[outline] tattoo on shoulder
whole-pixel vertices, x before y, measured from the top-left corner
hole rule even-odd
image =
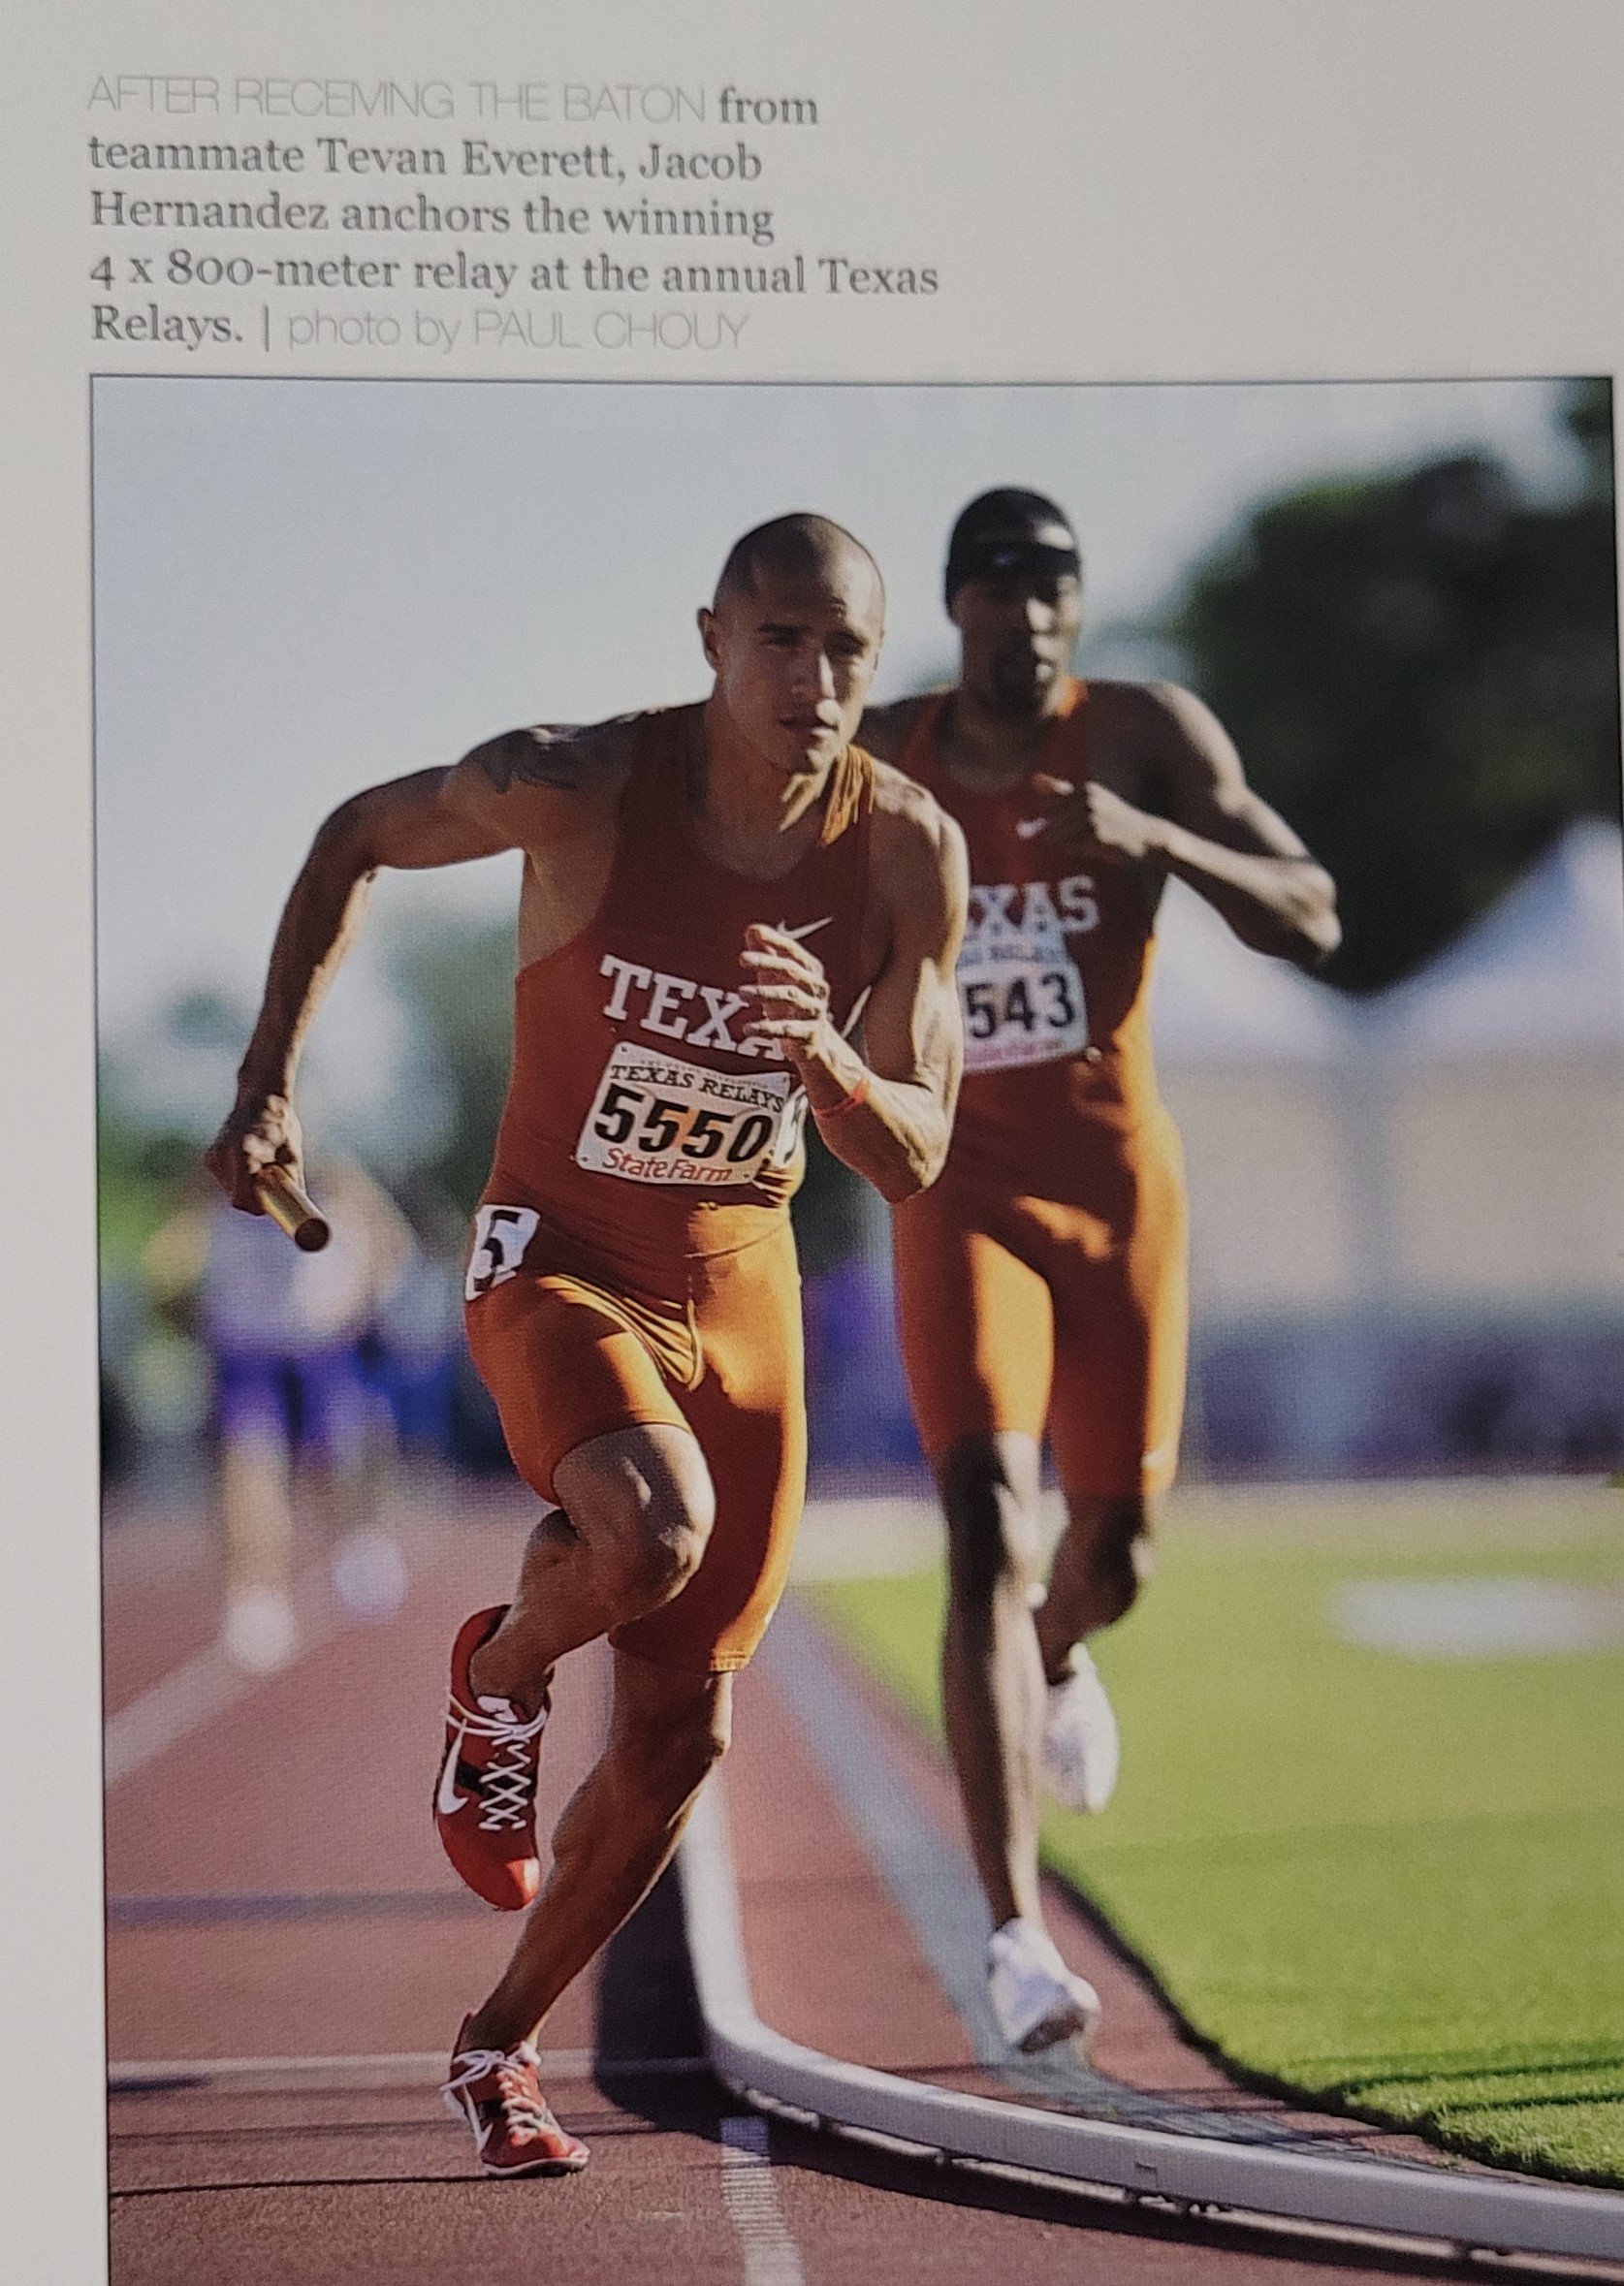
[[[568,790],[580,782],[582,759],[578,734],[542,727],[510,732],[479,748],[474,761],[497,792],[505,793],[517,784],[533,784]]]

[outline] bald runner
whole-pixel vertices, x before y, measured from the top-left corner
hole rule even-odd
[[[506,1973],[460,2029],[445,2091],[492,2174],[572,2172],[588,2153],[553,2117],[537,2082],[534,2039],[555,2002],[644,1895],[670,1857],[700,1787],[730,1736],[732,1676],[758,1644],[781,1590],[803,1499],[806,1435],[798,1283],[788,1216],[810,1116],[835,1153],[895,1203],[930,1185],[944,1162],[962,1055],[954,971],[968,892],[962,836],[925,791],[852,744],[879,654],[885,599],[874,558],[839,525],[803,513],[757,527],[734,547],[698,629],[713,686],[705,702],[582,726],[535,725],[490,740],[451,768],[425,770],[356,795],[326,821],[287,902],[235,1105],[208,1158],[235,1203],[254,1213],[253,1176],[273,1161],[299,1173],[303,1150],[292,1099],[300,1051],[325,989],[360,927],[373,874],[523,851],[512,1074],[492,1170],[474,1221],[466,1265],[466,1333],[520,1474],[543,1503],[510,1603],[472,1614],[458,1635],[433,1815],[462,1880],[494,1906],[529,1912]],[[615,1696],[607,1749],[557,1824],[544,1882],[534,1825],[537,1759],[559,1660],[607,1635]]]

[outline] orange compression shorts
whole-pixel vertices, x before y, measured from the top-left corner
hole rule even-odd
[[[1071,1203],[1013,1194],[1010,1183],[955,1148],[938,1184],[894,1211],[893,1237],[901,1341],[920,1440],[934,1467],[966,1437],[1015,1430],[1040,1441],[1046,1426],[1061,1484],[1071,1498],[1109,1498],[1161,1491],[1176,1474],[1187,1355],[1187,1216],[1181,1146],[1170,1117],[1160,1111],[1133,1130],[1091,1129],[1079,1153]]]
[[[545,1500],[554,1501],[553,1473],[568,1451],[610,1431],[655,1422],[691,1429],[705,1456],[716,1492],[715,1525],[698,1570],[671,1603],[611,1633],[612,1644],[660,1666],[702,1674],[744,1667],[759,1642],[782,1591],[805,1492],[806,1432],[800,1285],[788,1217],[739,1250],[646,1265],[633,1277],[542,1223],[518,1269],[468,1302],[464,1318],[474,1361],[497,1407],[510,1454],[522,1478]]]

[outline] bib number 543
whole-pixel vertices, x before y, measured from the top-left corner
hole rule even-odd
[[[1076,1025],[1081,1015],[1073,991],[1075,971],[1057,968],[1041,971],[1022,970],[1014,974],[1002,991],[995,979],[967,982],[964,992],[967,1028],[972,1039],[989,1040],[1003,1027],[1018,1027],[1029,1035],[1046,1031],[1065,1031]]]

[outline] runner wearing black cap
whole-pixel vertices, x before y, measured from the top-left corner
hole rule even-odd
[[[944,600],[961,638],[961,676],[952,689],[869,713],[863,742],[926,785],[967,832],[972,878],[971,922],[957,968],[967,1034],[967,1072],[946,1170],[935,1188],[893,1213],[900,1328],[914,1409],[947,1518],[950,1590],[942,1658],[946,1726],[973,1850],[995,1924],[987,1960],[993,2008],[1011,2046],[1031,2049],[1088,2034],[1099,2001],[1063,1961],[1042,1925],[1036,1857],[1038,1774],[1073,1809],[1102,1809],[1117,1777],[1117,1726],[1084,1640],[1125,1614],[1146,1577],[1155,1501],[1174,1476],[1183,1401],[1186,1340],[1185,1201],[1179,1141],[1156,1090],[1146,1015],[1157,905],[1169,873],[1196,888],[1250,946],[1312,967],[1338,943],[1333,884],[1280,817],[1250,789],[1230,740],[1201,702],[1173,684],[1080,683],[1068,671],[1082,618],[1082,559],[1069,519],[1044,494],[1002,487],[968,505],[949,538]],[[1035,1512],[1045,1432],[1067,1502],[1067,1524],[1043,1582]]]

